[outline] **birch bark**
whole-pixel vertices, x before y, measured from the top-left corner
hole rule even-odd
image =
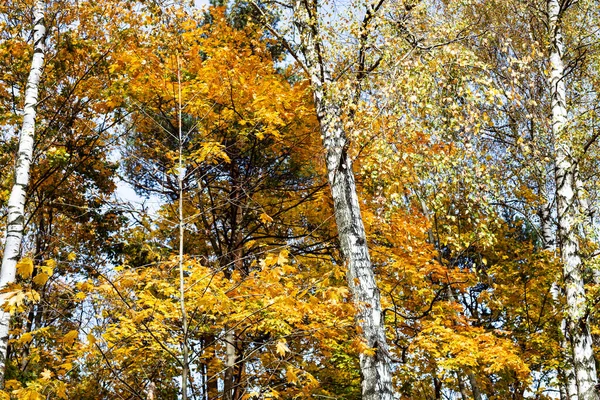
[[[591,338],[587,317],[587,309],[583,278],[581,272],[582,264],[579,252],[579,243],[575,233],[576,197],[575,166],[573,160],[573,150],[571,140],[565,133],[567,117],[564,54],[564,43],[561,25],[561,18],[564,11],[559,0],[547,0],[550,35],[550,82],[552,107],[552,130],[556,154],[556,194],[558,225],[558,243],[562,262],[567,308],[564,326],[564,334],[571,348],[568,349],[572,356],[577,390],[579,400],[595,400],[599,398],[596,391],[597,377]],[[569,387],[575,386],[570,383]]]
[[[560,384],[559,388],[561,397],[567,400],[577,400],[577,389],[574,369],[572,366],[572,354],[570,350],[570,346],[564,337],[564,333],[566,328],[566,320],[562,319],[560,329],[563,334],[561,341],[561,347],[567,350],[566,358],[567,364],[565,368],[560,368],[558,372]],[[555,239],[555,235],[552,228],[552,216],[551,210],[552,204],[549,203],[541,207],[539,213],[543,246],[543,250],[552,252],[556,252]],[[551,293],[554,303],[559,305],[560,299],[563,294],[558,284],[554,283],[551,289]],[[544,197],[548,199],[548,195],[544,189]]]
[[[301,48],[310,79],[325,152],[328,177],[334,203],[334,210],[341,250],[348,267],[347,279],[357,311],[356,319],[366,345],[375,350],[373,355],[362,353],[359,358],[362,378],[362,400],[393,400],[393,392],[388,345],[386,339],[380,296],[371,262],[357,194],[351,158],[347,155],[348,138],[341,121],[342,111],[341,104],[328,91],[328,86],[332,84],[331,73],[323,55],[324,44],[321,35],[318,19],[318,10],[316,1],[300,0],[294,3],[294,22],[300,34]]]
[[[20,256],[24,225],[24,209],[26,197],[25,191],[29,181],[29,173],[33,150],[35,128],[36,108],[38,97],[38,86],[44,63],[45,48],[44,43],[46,31],[44,19],[44,2],[36,1],[33,9],[34,23],[33,31],[34,51],[31,66],[26,88],[22,127],[20,132],[18,153],[16,162],[14,183],[9,197],[8,206],[7,228],[2,263],[0,270],[0,288],[4,288],[10,283],[14,282],[16,273],[16,266]],[[10,314],[0,309],[0,386],[3,386],[7,359],[7,348],[9,332]]]

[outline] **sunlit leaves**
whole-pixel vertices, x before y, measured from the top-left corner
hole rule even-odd
[[[19,261],[16,268],[17,268],[17,273],[23,278],[28,278],[32,275],[34,267],[33,262],[34,261],[29,258],[24,258]]]

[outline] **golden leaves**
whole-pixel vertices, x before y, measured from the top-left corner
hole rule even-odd
[[[35,268],[37,268],[39,272],[34,276],[33,275],[32,281],[36,284],[40,286],[44,285],[52,274],[54,270],[55,264],[54,260],[47,260],[45,264],[40,266],[35,267],[32,258],[25,257],[18,262],[16,268],[17,272],[21,278],[26,279],[31,278]]]
[[[49,380],[52,378],[53,374],[50,370],[46,369],[44,369],[40,376],[42,380]]]
[[[215,142],[203,142],[200,148],[191,153],[188,157],[191,160],[197,163],[203,163],[216,164],[222,161],[226,163],[232,162],[225,151],[225,146],[219,143]]]
[[[273,218],[266,213],[264,212],[260,214],[259,219],[265,224],[271,223],[273,222]]]
[[[61,340],[65,345],[69,346],[73,345],[79,334],[80,333],[76,330],[71,330],[64,335]]]
[[[42,286],[48,281],[49,277],[49,276],[47,273],[43,272],[41,272],[34,277],[33,280],[34,283],[40,286]]]
[[[17,268],[17,273],[23,278],[28,278],[32,275],[34,267],[33,260],[27,257],[22,259],[17,263],[16,270]]]
[[[26,332],[18,339],[18,343],[21,344],[25,344],[30,343],[33,339],[33,334],[30,332]]]
[[[280,356],[284,356],[286,353],[290,351],[289,347],[288,347],[286,342],[285,339],[282,339],[278,341],[276,345],[276,351]]]

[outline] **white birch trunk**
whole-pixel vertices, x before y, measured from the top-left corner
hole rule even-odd
[[[187,400],[188,396],[187,392],[190,366],[189,359],[188,331],[187,314],[185,302],[185,278],[183,261],[184,255],[184,243],[185,225],[183,204],[184,188],[184,182],[186,171],[183,158],[182,108],[181,72],[179,55],[177,58],[178,99],[178,106],[177,110],[178,116],[178,204],[179,246],[178,259],[180,299],[179,300],[181,313],[183,333],[182,350],[182,400]]]
[[[224,381],[224,391],[223,396],[224,400],[234,400],[234,372],[237,357],[235,345],[235,334],[233,329],[224,328],[228,330],[224,338],[226,346],[226,358],[225,363],[226,365]]]
[[[551,205],[550,204],[543,206],[539,212],[542,240],[542,247],[544,250],[553,251],[555,250],[555,234],[552,228],[551,209]],[[548,195],[544,197],[548,200]]]
[[[575,374],[573,366],[572,353],[570,350],[570,345],[567,341],[564,335],[566,328],[566,320],[562,319],[560,328],[563,335],[560,342],[562,348],[566,350],[565,356],[567,364],[564,368],[560,368],[558,372],[560,378],[559,383],[560,396],[566,400],[577,400],[577,390]],[[541,208],[539,213],[541,222],[541,231],[543,243],[543,250],[556,252],[555,241],[555,235],[552,229],[551,212],[550,208],[552,204],[547,204]],[[559,304],[562,294],[559,285],[554,283],[551,289],[552,300],[555,305]],[[546,199],[549,197],[546,195]]]
[[[14,282],[16,273],[16,266],[20,256],[24,225],[24,210],[26,191],[29,179],[29,173],[33,150],[37,99],[38,99],[38,86],[43,67],[45,50],[44,43],[45,34],[44,15],[44,5],[42,1],[36,1],[33,12],[34,18],[33,36],[34,40],[34,51],[25,94],[25,100],[22,127],[20,132],[18,153],[15,168],[15,175],[13,187],[11,191],[8,203],[8,209],[7,226],[2,263],[0,270],[0,288],[4,288],[10,283]],[[10,314],[0,309],[0,386],[3,386],[6,365],[7,347],[9,332]]]
[[[576,190],[575,173],[572,158],[572,144],[565,134],[565,128],[567,119],[564,56],[564,43],[561,26],[561,6],[558,0],[548,0],[548,11],[551,47],[550,58],[550,78],[552,109],[552,130],[556,153],[556,174],[558,230],[558,241],[563,268],[567,308],[565,323],[565,337],[570,345],[579,400],[598,400],[596,389],[597,377],[591,338],[587,317],[587,309],[583,278],[581,272],[582,264],[579,252],[579,244],[575,233],[576,207]],[[570,382],[569,387],[575,386]]]
[[[347,153],[348,139],[340,118],[342,114],[340,101],[331,97],[325,87],[332,84],[328,67],[323,58],[323,45],[316,15],[318,11],[315,3],[303,1],[295,4],[295,23],[300,32],[302,49],[310,77],[318,119],[326,153],[326,162],[328,177],[334,203],[334,210],[341,250],[348,267],[347,279],[357,312],[356,319],[366,345],[374,350],[374,355],[362,354],[359,357],[362,380],[362,400],[393,400],[393,391],[389,352],[386,338],[379,291],[370,259],[366,236],[357,195],[351,160]]]
[[[346,153],[347,139],[339,120],[339,108],[323,100],[321,90],[315,90],[315,99],[318,117],[321,122],[321,131],[324,138],[328,175],[334,203],[334,209],[341,249],[348,266],[347,280],[357,309],[356,318],[367,345],[375,350],[375,354],[371,356],[364,354],[360,354],[360,364],[362,376],[362,400],[393,399],[392,384],[388,348],[386,339],[379,292],[370,260],[366,237],[357,195],[351,160]]]

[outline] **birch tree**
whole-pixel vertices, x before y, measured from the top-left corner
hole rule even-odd
[[[33,150],[35,128],[36,108],[38,97],[38,86],[44,62],[44,39],[46,34],[44,20],[44,2],[36,1],[33,12],[34,19],[33,38],[34,49],[30,72],[26,88],[22,127],[20,132],[19,145],[14,175],[14,182],[8,202],[8,214],[6,236],[0,275],[0,287],[4,289],[15,280],[17,264],[19,260],[24,226],[24,209],[26,197],[26,189],[29,179],[29,173]],[[3,381],[6,364],[10,319],[10,313],[0,310],[0,367],[1,381]]]
[[[562,18],[571,1],[549,0],[547,4],[550,41],[550,72],[549,81],[551,93],[552,119],[552,131],[556,154],[555,158],[556,194],[558,225],[557,231],[560,254],[563,265],[563,273],[567,306],[564,334],[570,346],[569,352],[572,357],[578,394],[569,393],[569,397],[581,400],[591,400],[599,398],[596,390],[597,376],[587,315],[587,308],[578,238],[575,231],[577,214],[576,201],[576,163],[574,157],[575,150],[567,131],[566,77],[567,73],[564,63],[565,45],[562,28]],[[569,383],[569,387],[575,386]]]
[[[331,72],[328,66],[323,65],[321,51],[323,44],[319,38],[318,28],[311,13],[318,11],[305,2],[301,5],[297,3],[298,20],[304,45],[304,53],[313,90],[314,98],[325,150],[328,178],[334,203],[334,209],[341,249],[348,266],[347,278],[357,310],[356,318],[368,347],[375,350],[373,354],[361,353],[360,360],[363,400],[393,399],[390,364],[379,292],[371,264],[365,231],[362,220],[351,159],[348,155],[348,137],[341,122],[342,112],[341,105],[335,101],[327,91],[327,85],[331,83]]]
[[[392,399],[393,395],[389,350],[386,338],[380,295],[370,258],[366,235],[357,194],[352,158],[348,155],[349,137],[343,118],[349,112],[342,107],[346,100],[335,88],[338,83],[334,77],[334,64],[330,54],[336,51],[326,48],[332,44],[326,40],[326,8],[334,5],[320,3],[316,0],[297,0],[288,5],[292,11],[291,22],[297,36],[297,48],[289,41],[284,40],[285,46],[303,67],[311,86],[325,154],[327,174],[334,205],[334,211],[341,251],[347,266],[347,279],[356,309],[356,321],[368,350],[361,353],[359,357],[362,382],[362,396],[363,400]],[[381,10],[385,0],[381,0],[371,4],[367,4],[362,21],[357,29],[359,43],[356,58],[349,61],[348,65],[356,65],[356,79],[349,79],[350,90],[357,99],[360,95],[360,84],[367,74],[377,67],[378,62],[367,65],[366,50],[374,18]],[[268,26],[271,32],[283,39],[272,27]],[[257,10],[261,10],[261,6],[255,3]]]

